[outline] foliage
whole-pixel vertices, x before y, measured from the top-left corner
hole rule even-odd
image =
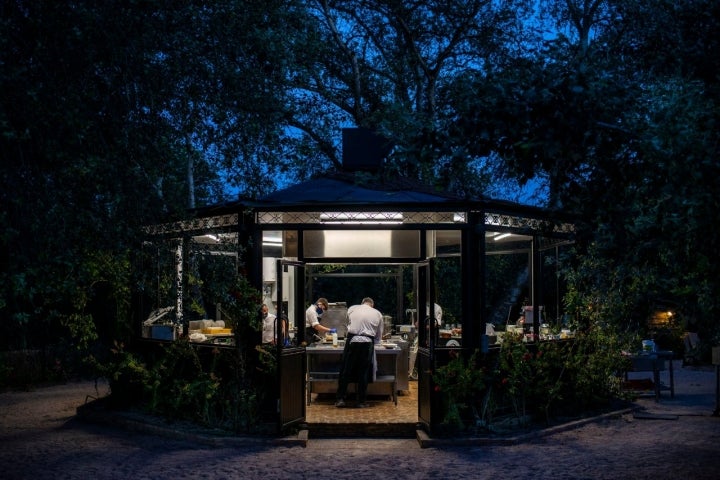
[[[181,420],[205,426],[237,432],[258,432],[263,422],[260,405],[267,400],[262,386],[255,386],[248,375],[237,350],[227,349],[212,349],[207,357],[201,357],[197,349],[186,340],[182,339],[165,346],[153,354],[129,351],[121,342],[115,342],[110,358],[104,362],[93,360],[97,375],[108,379],[111,391],[110,404],[116,408],[139,408],[171,420]]]
[[[476,351],[467,359],[454,352],[445,364],[436,368],[431,378],[442,400],[443,420],[441,426],[447,433],[462,434],[484,431],[502,432],[509,422],[517,428],[525,428],[535,423],[550,424],[559,419],[582,415],[608,408],[614,400],[626,398],[621,387],[621,373],[626,366],[622,353],[638,340],[626,336],[605,325],[596,324],[578,332],[569,340],[526,343],[521,335],[506,334],[499,349],[494,349],[482,356]]]
[[[214,397],[214,391],[219,386],[211,374],[203,372],[198,355],[185,339],[174,342],[163,351],[161,357],[151,369],[151,381],[147,383],[150,388],[151,402],[150,407],[152,412],[163,413],[169,416],[179,415],[185,418],[192,418],[200,422],[208,422],[210,413],[207,407]]]
[[[119,9],[116,4],[96,3],[62,4],[20,1],[4,4],[0,34],[0,63],[6,66],[0,74],[0,150],[3,160],[0,170],[0,224],[3,267],[0,271],[0,312],[5,323],[2,348],[41,348],[66,335],[82,346],[95,342],[94,335],[104,342],[127,336],[130,326],[128,294],[133,284],[126,268],[134,266],[142,225],[179,217],[188,205],[213,203],[224,197],[218,184],[222,171],[236,163],[246,169],[229,177],[231,181],[242,179],[242,190],[253,191],[252,177],[266,191],[269,167],[281,157],[265,147],[277,140],[278,118],[285,102],[269,80],[284,75],[286,62],[281,59],[291,38],[282,33],[284,22],[302,22],[287,2],[227,2],[209,7],[202,2],[132,2]]]
[[[262,344],[255,347],[258,354],[258,368],[263,375],[267,378],[275,378],[277,374],[277,363],[276,346],[271,344]]]
[[[547,411],[551,403],[557,399],[559,379],[556,372],[550,370],[564,364],[558,351],[543,345],[543,349],[534,350],[523,344],[521,335],[507,335],[503,340],[497,373],[501,379],[499,384],[510,400],[517,417],[524,420],[530,413],[537,413],[536,409]]]
[[[632,338],[622,334],[606,324],[597,324],[576,333],[575,344],[576,351],[568,359],[567,366],[572,383],[565,386],[566,404],[569,412],[586,412],[607,405],[611,399],[623,397],[620,374],[625,368],[625,361],[621,352],[631,350],[631,346],[640,343]]]
[[[474,410],[476,398],[485,386],[485,378],[484,371],[479,367],[478,358],[478,350],[471,354],[469,358],[465,358],[460,352],[453,352],[448,363],[438,367],[433,371],[432,376],[435,391],[440,393],[444,404],[444,414],[443,423],[452,428],[464,429],[465,425],[461,410],[469,408]]]
[[[245,276],[239,274],[236,278],[233,288],[225,295],[225,299],[222,303],[224,311],[229,314],[231,321],[230,325],[235,329],[236,339],[244,344],[249,344],[249,339],[253,332],[258,332],[262,331],[262,318],[259,312],[259,307],[262,303],[262,295],[260,291],[251,284]]]
[[[113,406],[119,408],[140,404],[146,399],[146,389],[150,382],[151,376],[146,364],[139,355],[128,350],[123,342],[115,341],[110,351],[111,355],[107,361],[101,362],[92,356],[88,360],[94,368],[98,376],[107,379],[112,393],[110,399]]]
[[[525,22],[534,5],[518,1],[377,2],[350,0],[323,2],[284,0],[237,2],[128,2],[121,7],[109,2],[35,2],[20,0],[3,4],[0,28],[0,156],[0,317],[3,321],[2,349],[55,348],[80,352],[131,334],[135,319],[130,312],[142,225],[184,217],[185,208],[223,201],[223,180],[238,194],[255,196],[282,183],[341,167],[337,138],[341,124],[373,127],[396,143],[385,175],[404,175],[462,195],[477,196],[505,179],[522,184],[541,181],[548,187],[550,205],[575,214],[578,237],[568,303],[579,328],[600,320],[626,333],[641,331],[649,312],[661,301],[678,305],[686,328],[709,340],[718,337],[718,230],[715,225],[720,177],[718,158],[718,51],[720,4],[715,0],[542,2],[544,15]],[[503,302],[502,293],[492,291],[492,301]],[[253,319],[242,306],[237,318]]]

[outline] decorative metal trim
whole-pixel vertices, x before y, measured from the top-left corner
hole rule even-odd
[[[559,223],[546,219],[542,219],[505,214],[493,212],[485,212],[484,216],[485,220],[484,222],[486,226],[503,227],[524,230],[530,230],[536,232],[540,231],[570,234],[575,232],[575,226],[570,223]]]
[[[375,211],[365,211],[334,211],[312,212],[277,211],[261,211],[256,213],[256,223],[263,225],[296,224],[376,224],[380,225],[401,224],[462,224],[467,223],[467,212],[439,212],[425,211],[421,212]]]
[[[238,225],[239,213],[208,217],[201,217],[164,224],[153,225],[145,227],[145,233],[149,235],[159,235],[171,233],[178,233],[198,231],[205,231],[213,229],[233,227]]]

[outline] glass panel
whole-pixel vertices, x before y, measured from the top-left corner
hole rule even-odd
[[[547,325],[545,330],[541,329],[541,336],[559,332],[563,328],[569,327],[567,318],[566,318],[563,306],[563,298],[567,291],[562,266],[563,257],[568,246],[560,244],[555,245],[540,252],[541,257],[540,266],[541,264],[542,292],[544,310],[542,318],[543,323]]]
[[[532,296],[531,281],[531,255],[532,237],[505,231],[490,231],[486,233],[485,282],[485,308],[484,317],[487,323],[493,324],[489,329],[486,325],[486,330],[506,331],[508,324],[512,330],[517,325],[523,311],[522,307],[529,304]]]
[[[436,304],[433,310],[433,316],[438,320],[439,328],[443,330],[459,330],[451,333],[441,332],[445,338],[451,335],[454,337],[459,337],[459,331],[462,327],[462,267],[461,258],[458,254],[457,256],[437,257],[434,263],[434,272]]]
[[[143,277],[140,282],[143,295],[142,299],[143,337],[152,338],[151,325],[170,324],[177,323],[176,311],[178,311],[178,305],[182,306],[182,239],[177,239],[145,241],[143,247],[144,262],[146,266],[142,271]]]
[[[221,305],[222,300],[232,289],[237,275],[238,249],[236,233],[214,233],[192,237],[189,245],[186,266],[186,293],[183,304],[184,317],[186,321],[203,319],[222,320]]]

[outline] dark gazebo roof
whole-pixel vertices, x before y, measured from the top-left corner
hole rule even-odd
[[[410,209],[427,208],[444,210],[476,208],[480,207],[499,212],[511,212],[515,214],[544,218],[553,217],[568,220],[565,215],[560,212],[506,200],[492,199],[483,196],[469,198],[438,190],[430,186],[411,179],[400,177],[389,178],[379,173],[339,171],[341,172],[328,172],[318,177],[274,192],[256,199],[245,198],[222,204],[217,204],[199,208],[194,211],[196,217],[234,212],[244,208],[267,210],[287,209],[294,210],[325,208],[348,208],[353,209],[367,206]]]
[[[397,179],[390,181],[348,173],[336,173],[325,175],[315,179],[291,186],[258,199],[257,203],[264,206],[281,205],[338,204],[346,205],[397,204],[421,204],[456,203],[461,198],[442,192],[434,191],[428,186]]]

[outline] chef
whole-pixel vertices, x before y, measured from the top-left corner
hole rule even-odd
[[[262,343],[266,344],[270,343],[275,344],[276,336],[276,315],[269,313],[269,310],[267,304],[262,304],[261,308],[261,312],[263,320]]]
[[[330,328],[326,327],[320,323],[320,319],[319,319],[328,308],[329,304],[327,298],[320,297],[314,304],[309,306],[305,313],[305,340],[307,344],[322,340],[326,333],[330,333]]]
[[[375,378],[375,370],[376,362],[374,345],[381,342],[383,331],[383,322],[382,315],[374,306],[374,302],[370,297],[365,297],[360,304],[350,307],[347,312],[348,318],[347,337],[343,353],[339,375],[335,407],[345,407],[345,399],[349,382],[357,382],[357,408],[369,407],[366,401],[367,389],[369,381]]]

